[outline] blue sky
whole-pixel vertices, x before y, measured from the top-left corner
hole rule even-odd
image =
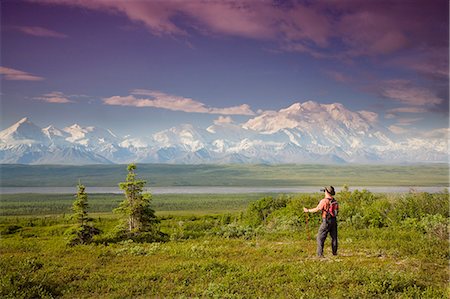
[[[297,102],[311,100],[321,103],[341,103],[353,111],[365,110],[377,113],[379,122],[397,132],[426,131],[448,127],[448,1],[366,1],[360,0],[338,1],[142,1],[58,0],[1,1],[1,130],[26,116],[40,126],[53,124],[61,128],[74,123],[109,128],[122,135],[144,135],[182,123],[204,126],[211,123],[220,116],[229,116],[239,123],[267,110],[279,110]]]

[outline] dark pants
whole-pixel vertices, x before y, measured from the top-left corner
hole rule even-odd
[[[317,255],[319,256],[323,256],[323,249],[325,241],[326,238],[328,233],[330,233],[331,239],[332,251],[333,255],[337,255],[338,244],[338,240],[337,235],[338,235],[337,224],[336,218],[335,217],[328,220],[324,219],[323,219],[318,231],[317,240]]]

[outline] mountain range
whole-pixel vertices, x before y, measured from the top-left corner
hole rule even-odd
[[[311,101],[302,103],[297,103],[278,111],[265,111],[244,123],[234,123],[230,118],[221,117],[211,126],[202,128],[187,124],[177,126],[146,136],[137,138],[116,136],[111,130],[75,124],[61,129],[51,126],[41,128],[33,123],[27,118],[23,118],[10,127],[0,132],[0,163],[41,164],[98,164],[140,162],[147,163],[171,163],[188,164],[211,163],[266,163],[270,164],[287,163],[405,163],[428,162],[447,162],[449,157],[446,139],[430,139],[408,138],[396,135],[377,121],[377,114],[365,111],[352,112],[340,104],[321,104]]]

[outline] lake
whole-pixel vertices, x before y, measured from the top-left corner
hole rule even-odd
[[[193,186],[176,186],[172,187],[156,187],[146,188],[146,191],[155,194],[228,194],[251,193],[310,193],[319,192],[321,187],[315,186],[285,187],[227,187]],[[0,194],[34,193],[43,194],[75,194],[77,189],[74,187],[0,187]],[[437,193],[443,191],[445,187],[420,187],[401,186],[397,187],[387,186],[360,186],[358,187],[351,187],[350,191],[358,189],[359,190],[366,189],[375,193],[406,193],[413,189],[420,192]],[[116,187],[86,187],[86,193],[122,193],[123,191]],[[340,192],[341,188],[336,188],[336,192]]]

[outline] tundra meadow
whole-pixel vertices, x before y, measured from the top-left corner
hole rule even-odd
[[[71,208],[76,198],[69,194],[3,194],[0,222],[1,240],[1,274],[0,295],[5,298],[146,298],[151,297],[182,298],[446,298],[449,294],[448,279],[449,275],[448,258],[449,193],[446,188],[436,194],[414,191],[398,194],[379,194],[342,186],[336,196],[340,204],[338,256],[332,256],[329,237],[326,242],[324,259],[317,258],[315,236],[320,220],[318,215],[303,213],[303,207],[313,207],[324,195],[320,193],[301,194],[155,194],[150,201],[158,220],[154,227],[158,233],[147,239],[123,238],[116,233],[121,216],[113,212],[125,198],[123,194],[90,194],[87,186],[88,212],[91,225],[100,231],[86,244],[70,245],[71,229],[76,223]]]

